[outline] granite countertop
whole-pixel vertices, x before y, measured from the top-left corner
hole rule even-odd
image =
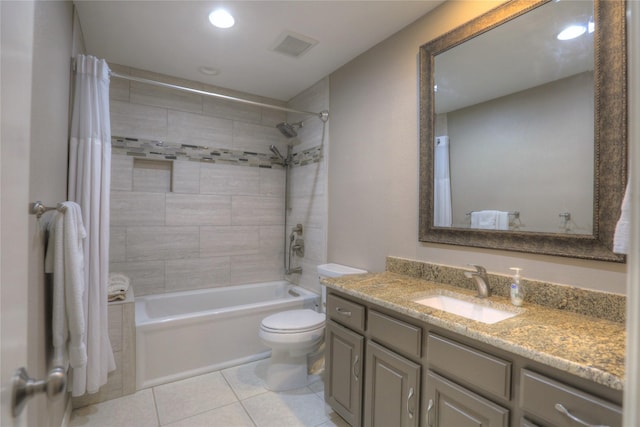
[[[519,308],[512,306],[508,298],[493,295],[489,299],[478,300],[483,304],[491,305],[509,310],[521,310],[520,315],[492,324],[481,323],[415,303],[413,300],[437,293],[446,294],[450,292],[474,298],[475,293],[468,290],[389,272],[321,279],[323,284],[328,287],[428,323],[544,364],[616,390],[623,390],[626,335],[625,324],[527,303]]]

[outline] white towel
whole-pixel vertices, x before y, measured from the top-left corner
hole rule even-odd
[[[113,295],[121,294],[125,294],[129,287],[130,283],[130,279],[125,275],[121,273],[109,273],[108,293],[109,301]]]
[[[631,226],[630,221],[631,217],[630,190],[630,179],[627,184],[621,207],[621,214],[616,226],[614,238],[613,252],[621,254],[627,254],[629,249],[630,228]]]
[[[50,234],[45,264],[45,272],[53,273],[53,293],[52,324],[54,355],[56,363],[63,364],[67,356],[71,367],[75,368],[85,365],[87,360],[87,354],[85,342],[86,328],[84,313],[83,295],[85,291],[84,268],[83,240],[86,236],[79,205],[73,202],[63,202],[63,212],[57,212],[55,218],[50,224]]]
[[[471,228],[485,229],[508,230],[509,228],[509,217],[507,212],[492,210],[485,210],[481,211],[475,211],[471,212]]]

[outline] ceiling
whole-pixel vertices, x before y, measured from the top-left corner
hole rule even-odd
[[[351,60],[416,20],[444,1],[443,0],[409,1],[398,0],[390,1],[268,1],[117,1],[75,0],[76,5],[88,53],[115,63],[285,101],[290,99]],[[300,57],[292,57],[272,50],[285,32],[292,32],[319,42]],[[222,5],[235,17],[236,26],[225,30],[213,27],[208,20],[209,12]],[[220,74],[212,76],[202,74],[198,69],[203,66],[218,69]]]

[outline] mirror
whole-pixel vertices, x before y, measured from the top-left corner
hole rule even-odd
[[[624,257],[611,252],[613,237],[626,182],[626,56],[624,2],[598,0],[591,2],[515,0],[507,3],[420,47],[420,241],[482,247],[611,261],[624,262]],[[555,36],[568,24],[584,23],[584,34],[571,40],[559,41]]]

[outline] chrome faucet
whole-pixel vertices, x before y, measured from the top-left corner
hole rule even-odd
[[[465,271],[464,273],[465,277],[473,279],[478,289],[478,293],[477,297],[482,298],[486,298],[491,296],[491,289],[489,285],[489,282],[485,268],[479,265],[470,264],[468,265],[474,267],[477,271]]]

